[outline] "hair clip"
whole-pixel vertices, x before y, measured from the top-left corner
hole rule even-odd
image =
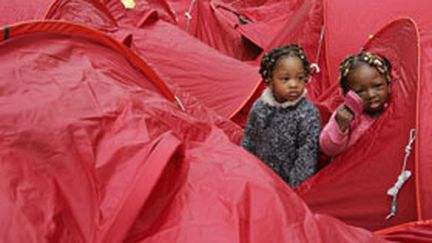
[[[386,69],[382,66],[376,66],[376,69],[382,74],[384,74],[386,71]]]
[[[374,62],[375,65],[379,65],[382,66],[383,64],[379,59],[375,59]]]
[[[343,77],[346,77],[348,74],[350,70],[350,68],[346,67],[348,68],[344,69],[343,73]]]

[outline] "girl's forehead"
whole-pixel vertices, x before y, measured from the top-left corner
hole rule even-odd
[[[280,60],[285,59],[295,59],[301,62],[301,58],[298,56],[292,53],[288,54],[287,54],[280,57]]]
[[[281,57],[280,57],[275,66],[275,70],[276,68],[287,67],[289,66],[294,67],[304,69],[304,66],[302,61],[299,57],[292,55],[286,55]]]
[[[286,62],[282,63],[276,67],[275,68],[273,72],[273,75],[283,75],[281,74],[288,75],[295,75],[304,74],[305,72],[305,70],[302,64],[301,63],[291,62],[289,60]]]
[[[375,67],[370,65],[366,63],[362,63],[362,64],[357,65],[352,69],[347,78],[350,84],[353,85],[366,85],[374,82],[381,81],[385,81],[385,75],[380,73]]]

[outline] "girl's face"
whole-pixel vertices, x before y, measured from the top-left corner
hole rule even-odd
[[[347,78],[350,89],[354,91],[362,98],[364,105],[364,111],[368,114],[374,118],[378,117],[385,111],[386,105],[390,98],[391,92],[391,84],[388,82],[383,74],[379,73],[377,69],[365,63],[361,63],[361,64],[351,71]]]
[[[287,101],[293,101],[299,98],[303,94],[305,87],[306,80],[307,76],[306,76],[303,64],[299,57],[291,56],[282,56],[277,62],[273,71],[272,75],[272,79],[269,85],[274,95],[276,100],[281,103]]]

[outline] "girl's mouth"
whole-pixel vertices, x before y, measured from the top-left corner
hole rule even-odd
[[[299,96],[298,92],[288,92],[288,97],[293,98],[295,98]]]
[[[379,100],[375,100],[368,102],[368,106],[371,108],[379,108],[381,105],[381,101]]]

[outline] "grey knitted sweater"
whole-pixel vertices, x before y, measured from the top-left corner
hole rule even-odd
[[[308,99],[303,96],[295,102],[284,104],[279,103],[275,101],[270,90],[268,87],[254,104],[249,113],[247,124],[244,130],[242,145],[245,149],[256,155],[289,184],[293,188],[314,174],[317,169],[317,160],[319,145],[319,136],[321,128],[321,122],[319,113],[317,109]]]

